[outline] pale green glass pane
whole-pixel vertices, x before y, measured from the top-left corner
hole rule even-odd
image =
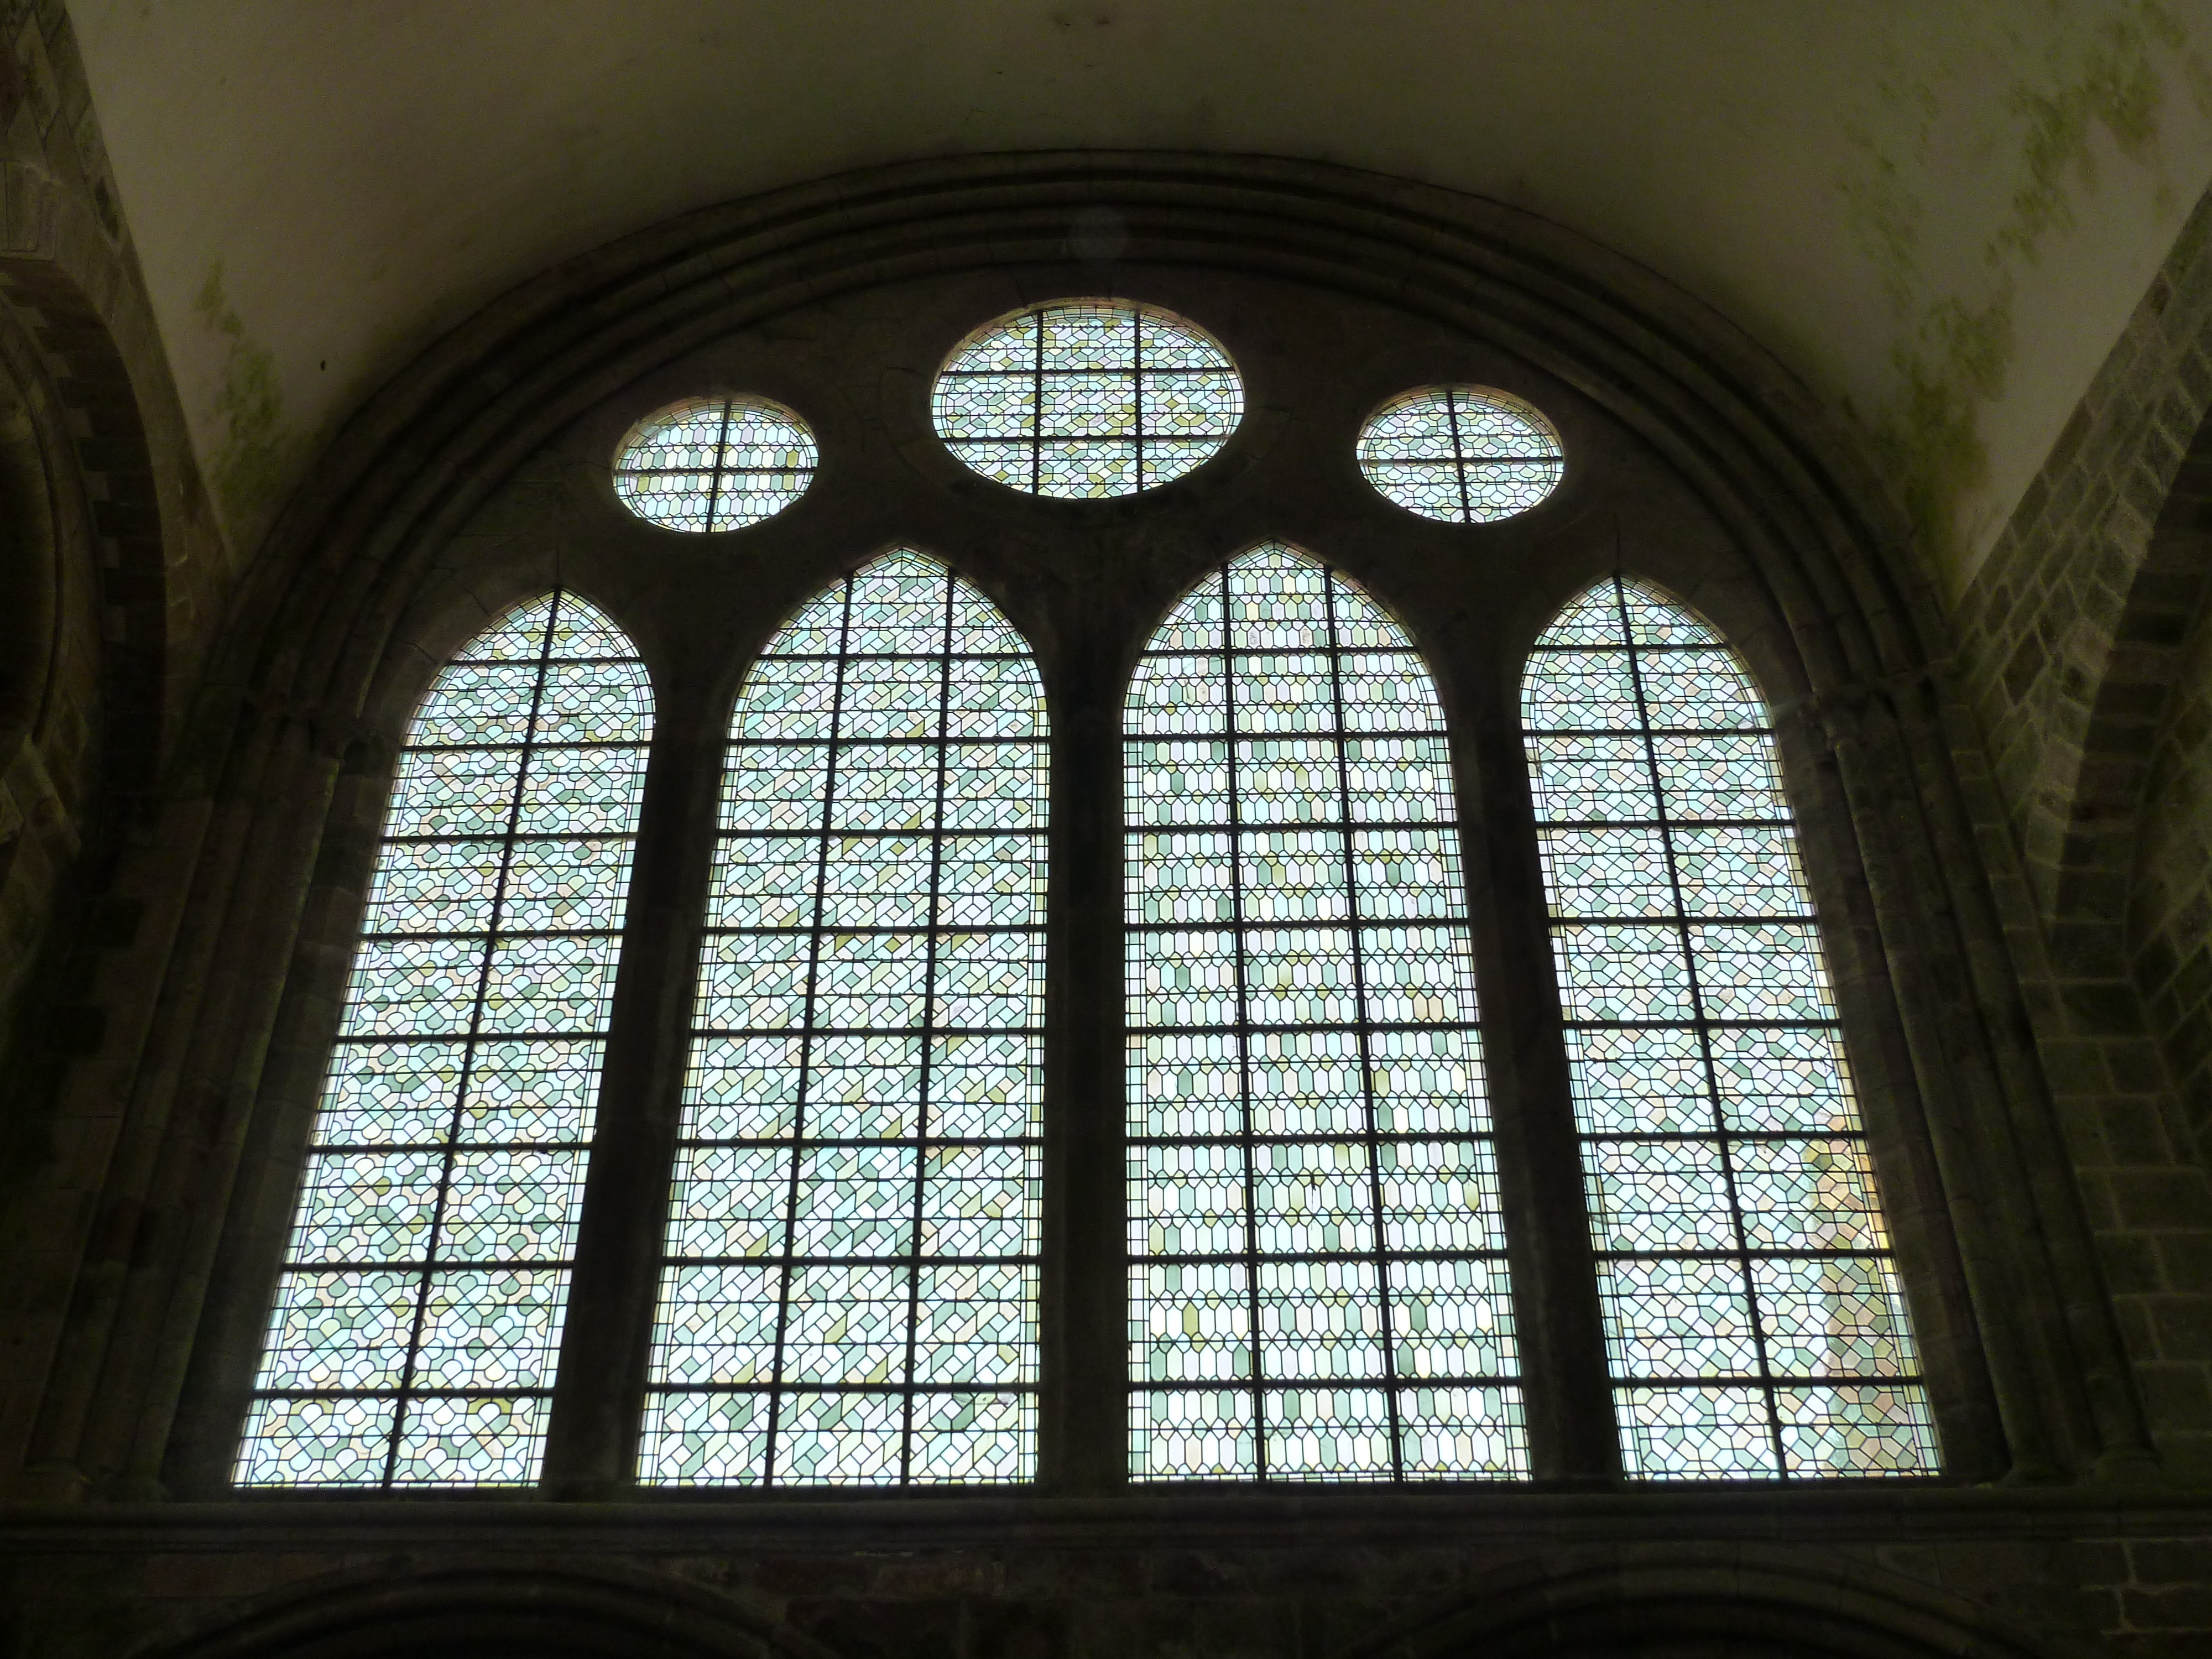
[[[1133,1257],[1232,1255],[1243,1253],[1248,1239],[1247,1158],[1244,1149],[1232,1143],[1212,1142],[1191,1145],[1136,1145],[1129,1149],[1131,1193],[1131,1253]]]
[[[1501,1261],[1463,1258],[1441,1261],[1418,1260],[1395,1263],[1390,1267],[1390,1326],[1395,1348],[1394,1370],[1401,1379],[1489,1377],[1513,1375],[1517,1370],[1513,1310],[1507,1275]]]
[[[794,1389],[784,1395],[775,1451],[777,1485],[869,1486],[895,1484],[900,1480],[904,1401],[901,1395],[871,1394],[811,1394]]]
[[[1768,1479],[1779,1473],[1762,1392],[1746,1387],[1626,1387],[1614,1390],[1622,1432],[1625,1472],[1633,1478],[1660,1480]]]
[[[1137,1378],[1155,1382],[1217,1382],[1250,1377],[1252,1369],[1251,1272],[1241,1262],[1139,1263],[1131,1267],[1133,1364]]]
[[[1527,1480],[1529,1474],[1524,1415],[1519,1389],[1432,1386],[1401,1389],[1398,1396],[1402,1470],[1407,1478]]]
[[[1881,1385],[1860,1383],[1823,1388],[1779,1388],[1776,1393],[1786,1464],[1792,1475],[1853,1477],[1936,1474],[1941,1470],[1930,1408],[1924,1389],[1916,1385]]]
[[[1697,1258],[1628,1258],[1601,1262],[1598,1285],[1607,1320],[1608,1351],[1616,1378],[1757,1377],[1760,1367],[1751,1304],[1741,1267],[1736,1261]]]
[[[1262,1136],[1358,1137],[1368,1127],[1363,1095],[1362,1044],[1356,1030],[1257,1031],[1246,1037],[1244,1080],[1252,1133]]]
[[[374,1487],[383,1484],[398,1401],[391,1397],[280,1397],[257,1398],[249,1414],[234,1477],[239,1486]]]
[[[918,1393],[914,1399],[909,1480],[915,1484],[1006,1484],[1025,1482],[1034,1478],[1036,1406],[1034,1395],[963,1392],[957,1394]]]
[[[654,1484],[710,1486],[757,1484],[764,1477],[769,1401],[765,1394],[685,1393],[650,1395],[644,1422],[640,1461],[640,1479]]]
[[[536,1480],[550,1404],[544,1398],[441,1398],[434,1395],[412,1398],[404,1404],[392,1482],[396,1486],[521,1486]]]
[[[1262,1392],[1265,1446],[1269,1477],[1286,1480],[1388,1480],[1393,1477],[1388,1389],[1312,1386]]]
[[[1137,1391],[1131,1399],[1132,1478],[1143,1480],[1249,1479],[1258,1473],[1254,1401],[1249,1391],[1184,1389]]]

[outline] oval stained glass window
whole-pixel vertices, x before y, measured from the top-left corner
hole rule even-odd
[[[1121,301],[1083,300],[1047,304],[992,323],[957,349],[939,374],[932,400],[935,429],[957,458],[982,476],[1027,493],[1060,499],[1111,498],[1158,487],[1190,472],[1219,450],[1240,422],[1244,401],[1241,380],[1224,350],[1195,325],[1157,308]]]
[[[1544,416],[1529,405],[1495,389],[1455,385],[1419,388],[1388,401],[1366,420],[1358,446],[1358,460],[1364,475],[1387,499],[1421,516],[1449,523],[1485,523],[1513,516],[1537,506],[1555,489],[1564,471],[1563,451],[1557,433]]]
[[[651,415],[633,428],[617,451],[613,478],[617,496],[634,514],[651,524],[695,534],[732,530],[769,518],[796,501],[811,483],[819,459],[815,440],[804,421],[792,410],[763,397],[745,395],[703,397],[684,400]]]

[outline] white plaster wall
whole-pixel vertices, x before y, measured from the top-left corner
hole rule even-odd
[[[1966,398],[1987,480],[1936,465],[1954,528],[1929,533],[1930,559],[1959,582],[2031,477],[2211,174],[2211,0],[75,0],[71,9],[126,212],[196,432],[234,536],[251,538],[342,417],[429,338],[552,261],[686,210],[858,165],[949,153],[1082,145],[1258,152],[1335,161],[1491,197],[1555,219],[1643,260],[1720,308],[1890,441],[1900,472],[1934,464],[1915,447],[1900,365],[1949,300],[1979,309],[2007,283],[2014,349],[1997,396]],[[2154,139],[2125,154],[2092,112],[2083,127],[2096,174],[2062,168],[2071,220],[1993,256],[1990,239],[2016,220],[2039,112],[2063,112],[2106,59],[2148,66]],[[252,392],[264,380],[280,394],[272,423],[254,421]]]

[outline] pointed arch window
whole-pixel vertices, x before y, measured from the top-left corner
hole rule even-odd
[[[748,678],[732,721],[641,1459],[646,1482],[784,1486],[1018,1482],[1034,1474],[1047,718],[1041,681],[1025,645],[988,600],[932,559],[902,550],[868,565],[812,600],[773,641]]]
[[[1628,1473],[1658,1479],[1921,1474],[1938,1469],[1930,1415],[1866,1152],[1824,957],[1764,702],[1735,656],[1705,623],[1648,582],[1612,577],[1572,601],[1540,640],[1523,678],[1522,708],[1615,1401]]]
[[[1162,625],[1140,662],[1127,705],[1128,1112],[1132,1355],[1131,1472],[1140,1480],[1371,1480],[1523,1476],[1527,1468],[1512,1315],[1483,1079],[1451,765],[1434,686],[1402,629],[1353,583],[1295,549],[1272,544],[1243,556],[1200,585]]]
[[[644,666],[621,631],[576,595],[559,592],[518,607],[471,643],[441,672],[408,732],[235,1477],[241,1486],[409,1486],[528,1483],[537,1478],[601,1068],[608,1003],[625,908],[653,696]]]

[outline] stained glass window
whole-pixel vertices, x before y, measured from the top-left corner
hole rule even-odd
[[[1101,300],[1053,303],[993,324],[957,349],[940,374],[933,398],[938,434],[964,463],[987,477],[1029,493],[1059,498],[1109,497],[1154,488],[1182,476],[1218,451],[1238,424],[1243,406],[1242,383],[1225,351],[1193,325],[1151,307]]]
[[[1133,1474],[1140,1480],[1379,1480],[1516,1477],[1527,1473],[1514,1329],[1481,1063],[1450,763],[1435,690],[1402,629],[1353,583],[1293,549],[1269,545],[1240,557],[1194,590],[1152,638],[1127,707],[1128,1059]]]
[[[1491,522],[1525,512],[1553,493],[1564,472],[1563,453],[1557,434],[1540,411],[1506,393],[1472,386],[1441,386],[1416,389],[1388,402],[1368,418],[1358,442],[1357,455],[1363,474],[1388,499],[1424,517],[1455,523]]]
[[[618,449],[613,477],[617,496],[637,517],[657,526],[696,533],[732,530],[769,518],[797,501],[811,481],[819,459],[816,443],[805,422],[793,411],[763,397],[747,395],[688,398],[647,417],[631,430]]]
[[[1540,641],[1525,674],[1522,705],[1618,1414],[1629,1473],[1660,1480],[1919,1474],[1937,1469],[1931,1421],[1869,1165],[1765,703],[1730,650],[1705,623],[1649,583],[1608,578],[1571,603]]]
[[[601,1066],[606,1012],[626,896],[653,699],[644,667],[623,635],[574,594],[559,593],[517,607],[445,667],[415,718],[406,741],[235,1478],[244,1486],[407,1486],[529,1483],[537,1478]]]
[[[643,1480],[668,1484],[873,1485],[1026,1480],[1034,1472],[1047,725],[1040,678],[1023,641],[988,600],[931,559],[902,551],[873,562],[811,601],[774,640],[749,677],[732,719],[641,1461]]]

